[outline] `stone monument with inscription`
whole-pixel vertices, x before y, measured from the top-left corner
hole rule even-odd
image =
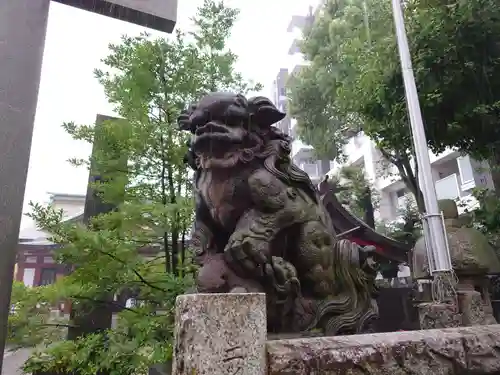
[[[173,355],[173,375],[185,375],[189,374],[204,375],[220,374],[237,375],[260,375],[265,373],[266,361],[266,352],[265,347],[267,334],[266,325],[266,299],[265,294],[236,294],[197,294],[178,296],[176,304],[176,312],[175,343]]]

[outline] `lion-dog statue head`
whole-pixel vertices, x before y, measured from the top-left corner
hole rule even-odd
[[[316,196],[316,191],[307,174],[296,166],[290,161],[291,143],[291,138],[272,125],[285,118],[286,114],[278,110],[270,100],[261,96],[254,97],[247,100],[243,95],[224,92],[217,92],[206,95],[194,105],[182,113],[178,120],[180,129],[191,132],[192,136],[189,146],[189,150],[185,160],[194,170],[229,168],[248,163],[256,162],[262,165],[273,174],[288,184],[299,184],[312,196]]]

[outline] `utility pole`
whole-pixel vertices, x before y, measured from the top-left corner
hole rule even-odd
[[[407,103],[416,157],[420,172],[418,176],[423,195],[426,211],[424,217],[424,224],[427,228],[425,235],[426,244],[431,274],[436,278],[453,272],[444,223],[438,204],[434,181],[432,177],[431,166],[426,138],[415,80],[412,67],[411,58],[405,26],[401,0],[392,0],[392,5],[395,28]]]

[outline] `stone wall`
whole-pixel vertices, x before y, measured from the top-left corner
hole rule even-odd
[[[236,375],[422,375],[480,375],[485,374],[500,375],[500,325],[385,333],[362,335],[275,340],[266,339],[265,294],[197,294],[178,297],[177,306],[173,375],[229,374]]]
[[[267,342],[268,364],[267,375],[302,375],[311,374],[334,375],[346,374],[353,375],[380,375],[384,374],[397,375],[409,374],[422,375],[459,375],[500,374],[500,325],[461,328],[443,329],[334,337],[271,341]]]

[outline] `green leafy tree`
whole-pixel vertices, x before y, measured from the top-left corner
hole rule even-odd
[[[492,190],[481,188],[473,189],[473,196],[477,203],[475,209],[470,210],[466,207],[465,213],[462,217],[465,224],[471,225],[482,232],[488,239],[490,243],[500,255],[500,200],[496,194]],[[464,206],[468,206],[468,202],[464,202]]]
[[[203,4],[192,19],[194,30],[188,33],[194,40],[194,47],[196,48],[198,59],[197,71],[193,73],[197,76],[199,87],[204,93],[218,91],[231,91],[245,93],[252,91],[260,91],[263,86],[244,79],[241,73],[235,71],[234,67],[238,57],[227,46],[227,42],[239,14],[239,10],[234,8],[228,7],[224,1],[212,0],[204,0]]]
[[[62,213],[35,203],[31,215],[40,228],[51,234],[53,242],[61,246],[54,252],[58,262],[73,266],[73,271],[55,284],[44,289],[34,288],[28,292],[30,300],[37,299],[47,306],[57,301],[69,301],[74,306],[105,305],[119,312],[117,326],[107,330],[86,335],[71,341],[52,342],[45,333],[49,328],[44,321],[37,325],[37,341],[32,334],[27,344],[41,343],[45,348],[32,356],[25,365],[25,372],[48,371],[88,374],[102,371],[117,375],[146,373],[149,365],[167,362],[171,354],[174,303],[176,297],[192,284],[187,233],[192,223],[193,207],[191,176],[183,162],[188,138],[178,131],[176,120],[183,108],[210,90],[231,90],[243,92],[260,88],[246,81],[233,69],[237,57],[225,47],[238,12],[220,2],[206,0],[193,19],[194,31],[189,34],[179,31],[170,39],[154,39],[145,34],[138,37],[123,37],[121,43],[110,45],[110,54],[104,60],[105,68],[96,71],[96,76],[120,119],[106,121],[99,128],[89,125],[64,124],[65,128],[74,139],[104,144],[90,160],[71,160],[76,165],[86,165],[103,178],[92,186],[104,202],[116,206],[116,210],[93,218],[88,225],[63,220]],[[31,314],[28,303],[19,304],[18,316],[26,321]],[[58,326],[72,326],[76,321],[49,321]],[[137,301],[131,306],[124,305],[128,296]],[[109,295],[116,295],[114,300],[109,300]]]
[[[435,152],[441,152],[447,147],[458,147],[461,151],[469,153],[479,159],[489,159],[494,167],[498,165],[500,158],[500,135],[498,124],[500,81],[500,52],[496,36],[500,31],[498,20],[500,16],[500,7],[497,2],[490,0],[479,0],[451,2],[414,0],[407,3],[405,12],[408,36],[418,90],[429,143]],[[366,101],[366,108],[373,107],[372,113],[379,109],[386,118],[400,118],[406,121],[407,112],[395,110],[403,105],[401,96],[404,91],[400,70],[394,56],[372,56],[364,63],[372,68],[374,77],[371,87],[384,83],[377,95]],[[500,183],[499,174],[496,169],[493,174],[497,189]],[[385,59],[385,64],[374,62],[381,58]]]
[[[498,3],[492,0],[455,1],[411,0],[405,2],[405,19],[412,60],[423,117],[430,148],[438,154],[447,147],[455,147],[481,160],[488,159],[494,168],[492,172],[497,194],[500,194],[500,174],[496,167],[500,161],[499,132],[497,124],[499,109],[498,93],[500,89],[500,52],[496,38],[500,30],[498,21],[500,10]],[[391,26],[373,38],[370,48],[360,47],[353,41],[349,41],[350,49],[345,49],[345,55],[352,59],[356,72],[354,84],[345,88],[344,93],[353,110],[362,114],[369,134],[380,135],[380,139],[387,143],[401,142],[407,148],[412,146],[407,124],[409,123],[404,94],[404,87],[389,6],[388,2],[372,2],[369,10],[375,14],[374,18]]]
[[[375,228],[375,211],[379,206],[380,197],[377,191],[372,187],[370,182],[367,178],[363,169],[356,166],[344,166],[339,172],[335,179],[339,187],[337,195],[339,200],[357,217],[362,220],[371,227]]]
[[[316,77],[313,66],[307,66],[300,69],[300,73],[291,76],[288,83],[290,103],[290,114],[298,121],[296,126],[298,138],[308,145],[312,145],[317,156],[331,160],[344,158],[343,148],[348,138],[348,134],[352,133],[351,128],[343,122],[343,116],[339,115],[338,110],[325,95],[321,95],[320,81]]]
[[[331,159],[343,157],[343,147],[349,135],[359,132],[360,128],[359,120],[355,114],[345,114],[336,103],[336,91],[343,80],[349,77],[352,70],[349,65],[340,61],[338,57],[341,52],[341,44],[344,39],[360,36],[352,31],[354,25],[363,25],[364,19],[359,17],[359,10],[362,5],[362,0],[351,1],[328,1],[324,3],[322,10],[317,16],[311,17],[304,31],[300,47],[309,63],[301,68],[296,74],[291,76],[288,83],[291,115],[297,119],[298,135],[304,142],[313,146],[320,157],[326,157]]]
[[[377,222],[376,227],[377,231],[387,236],[407,244],[412,247],[423,234],[423,230],[421,218],[418,208],[413,197],[411,196],[407,196],[404,206],[399,211],[399,217],[397,220],[390,222]]]
[[[50,315],[54,300],[51,297],[55,289],[51,286],[31,288],[26,286],[21,282],[15,281],[13,284],[11,298],[11,309],[8,320],[8,344],[14,348],[33,345],[45,339],[48,342],[59,340],[64,337],[66,325],[56,317]]]
[[[392,64],[399,68],[398,60],[383,60],[384,55],[392,54],[398,59],[391,26],[393,22],[390,11],[390,2],[382,2],[370,0],[354,0],[348,1],[328,0],[310,29],[306,30],[301,48],[310,64],[299,72],[290,83],[292,103],[292,113],[298,118],[299,134],[321,152],[339,157],[343,157],[343,147],[350,136],[362,132],[373,140],[383,156],[381,167],[388,163],[394,165],[403,181],[416,198],[420,211],[424,210],[422,196],[417,178],[418,166],[414,161],[412,143],[406,118],[386,118],[380,110],[365,105],[368,98],[379,94],[382,88],[373,84],[373,68],[367,65],[366,61],[369,57],[378,56],[377,63],[381,65]],[[394,109],[406,113],[403,91],[401,106]]]

